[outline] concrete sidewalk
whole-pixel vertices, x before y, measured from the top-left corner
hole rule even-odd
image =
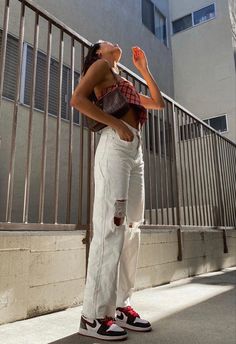
[[[219,272],[209,273],[173,282],[172,283],[136,292],[133,296],[133,307],[144,317],[151,321],[153,326],[153,332],[140,334],[135,332],[129,331],[129,337],[124,343],[137,344],[135,343],[157,344],[236,344],[236,267],[231,268],[226,268]],[[81,336],[77,333],[81,311],[81,307],[76,307],[60,312],[0,326],[0,344],[84,344],[111,343],[103,341]]]

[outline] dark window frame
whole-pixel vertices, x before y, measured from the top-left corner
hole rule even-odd
[[[223,114],[219,115],[207,118],[203,120],[203,121],[215,130],[219,132],[220,133],[227,133],[229,130],[227,115],[228,114]],[[218,118],[222,118],[224,117],[225,119],[225,130],[221,130],[217,129],[212,125],[211,121],[217,120]]]
[[[212,3],[199,9],[185,15],[172,21],[172,35],[174,35],[180,32],[184,31],[202,24],[207,22],[216,18],[216,4],[217,3],[213,2]],[[211,7],[209,6],[214,6],[214,16],[211,18],[205,20],[196,24],[194,22],[194,14],[195,14],[206,8]],[[174,26],[173,24],[186,17],[188,17],[191,16],[191,26],[187,27],[184,29],[180,30],[176,32],[174,32]]]
[[[57,117],[58,85],[59,69],[58,71],[59,63],[55,57],[51,56],[50,59],[50,74],[49,97],[49,109],[48,111],[49,115]],[[71,70],[69,66],[63,63],[63,70],[61,98],[61,118],[65,120],[69,120],[69,106],[70,108],[69,101],[71,96],[70,91],[70,78]],[[23,90],[22,91],[23,97],[22,95],[21,103],[24,105],[29,106],[30,104],[29,98],[25,98],[27,90],[27,82],[30,86],[31,81],[30,74],[28,77],[29,79],[27,81],[27,68],[29,68],[28,59],[30,53],[34,54],[33,53],[33,47],[29,43],[23,42],[26,46],[26,55],[23,57],[26,59],[26,63],[25,78],[22,83]],[[44,59],[45,67],[46,69],[46,60],[47,56],[44,51],[38,50],[37,53],[37,67],[38,69],[39,56]],[[80,124],[80,116],[78,111],[74,109],[74,123]],[[81,75],[76,71],[74,71],[74,84],[76,87],[76,81]],[[37,98],[35,101],[34,109],[41,112],[44,112],[44,108],[37,107]],[[45,88],[39,96],[44,97]],[[38,71],[37,68],[36,78],[36,82],[37,84]],[[36,98],[37,94],[37,90],[36,88],[35,97]],[[41,87],[45,87],[45,84]],[[42,75],[39,76],[42,77]]]
[[[4,76],[3,89],[2,98],[12,101],[15,101],[16,89],[16,84],[13,80],[15,81],[18,59],[18,53],[19,39],[8,32],[7,39],[6,58]],[[20,79],[20,83],[21,87],[20,92],[20,104],[29,107],[30,103],[29,93],[27,99],[25,99],[26,95],[26,86],[31,87],[31,77],[26,75],[28,66],[27,61],[29,54],[29,50],[33,55],[33,49],[32,45],[26,42],[23,42],[22,61],[22,67]],[[62,99],[62,105],[61,118],[67,121],[69,120],[70,107],[69,103],[71,95],[70,84],[71,86],[70,77],[70,67],[63,62],[63,76],[62,89],[64,86],[64,91],[61,95]],[[36,86],[34,110],[41,112],[44,112],[44,108],[45,104],[43,104],[43,108],[37,105],[37,77],[39,77],[36,72]],[[80,124],[82,118],[77,110],[74,108],[74,124]],[[37,53],[38,55],[37,59],[44,57],[45,69],[46,67],[46,53],[38,49]],[[78,71],[74,71],[74,85],[76,85],[80,75]],[[49,110],[48,114],[51,116],[57,117],[56,111],[50,111],[50,98],[49,100]],[[39,98],[44,100],[44,89],[45,85],[42,85],[42,94],[39,94]],[[51,63],[58,65],[57,59],[51,56]],[[1,55],[2,30],[0,28],[0,53]],[[51,102],[55,102],[55,94],[51,95]],[[49,98],[51,92],[54,91],[52,85],[49,89]],[[39,60],[37,60],[37,69],[39,64]],[[44,80],[44,76],[39,76]],[[50,84],[53,82],[50,78]],[[13,59],[15,63],[11,63]],[[55,84],[55,88],[57,88],[57,84]],[[64,81],[66,77],[67,81]],[[65,87],[67,88],[65,92]],[[63,101],[64,96],[64,103]]]
[[[167,47],[168,47],[167,23],[167,19],[166,17],[154,3],[150,0],[141,0],[141,10],[142,22],[145,27],[160,41]],[[160,39],[156,32],[155,17],[155,12],[157,12],[164,18],[165,22],[165,27],[164,31],[165,33],[165,37],[162,39]],[[149,23],[145,17],[145,11],[144,9],[146,4],[150,5],[151,13],[151,22]]]

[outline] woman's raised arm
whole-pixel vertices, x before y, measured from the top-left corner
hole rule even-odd
[[[148,67],[148,64],[146,56],[144,52],[141,48],[137,47],[133,47],[132,49],[133,55],[133,62],[135,66],[139,71],[142,76],[145,80],[149,89],[151,96],[152,97],[146,96],[140,93],[140,99],[141,103],[145,108],[150,109],[162,109],[165,107],[165,103],[158,86],[153,77]]]

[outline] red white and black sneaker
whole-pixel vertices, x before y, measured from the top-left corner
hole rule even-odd
[[[127,338],[127,332],[116,324],[115,323],[114,319],[110,317],[107,317],[103,319],[97,319],[91,320],[82,315],[81,318],[79,332],[82,336],[83,335],[100,339],[105,340],[113,341],[118,340],[122,340]]]
[[[122,307],[124,308],[118,307],[116,310],[116,324],[122,327],[133,330],[141,332],[146,332],[152,330],[151,325],[148,321],[141,318],[140,319],[140,315],[130,306],[126,306],[128,307]]]

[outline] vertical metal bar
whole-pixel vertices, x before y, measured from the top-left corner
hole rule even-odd
[[[233,226],[233,210],[232,193],[232,183],[231,179],[232,177],[231,172],[231,168],[229,154],[230,145],[226,140],[225,143],[225,153],[227,168],[227,172],[226,170],[227,176],[227,183],[228,199],[229,207],[228,212],[229,210],[229,226]]]
[[[69,113],[70,117],[69,128],[69,136],[68,159],[68,163],[67,194],[67,206],[66,219],[66,223],[70,223],[71,206],[71,202],[72,182],[72,164],[73,144],[73,132],[74,112],[74,108],[70,107]],[[70,70],[71,78],[70,76],[71,83],[70,94],[72,94],[74,90],[74,63],[75,45],[74,38],[71,38],[71,63]]]
[[[38,42],[39,30],[39,17],[38,13],[35,13],[34,39],[33,51],[33,55],[32,78],[31,82],[30,101],[30,108],[29,117],[28,130],[27,153],[27,159],[26,166],[25,181],[24,192],[23,213],[23,223],[28,223],[29,198],[30,186],[30,180],[32,160],[32,124],[34,108],[35,96],[36,79],[37,61]]]
[[[46,72],[45,89],[45,104],[44,113],[43,136],[42,144],[41,165],[41,173],[40,186],[39,209],[39,223],[43,223],[44,213],[45,190],[46,165],[47,146],[48,128],[48,122],[49,100],[49,96],[50,74],[50,66],[51,58],[52,36],[52,25],[49,21],[48,23],[47,46]]]
[[[79,155],[79,169],[78,167],[79,173],[79,183],[78,188],[79,186],[78,195],[78,224],[82,224],[82,204],[83,184],[83,171],[84,153],[83,155],[84,147],[84,134],[83,117],[81,113],[80,114],[80,118],[79,137],[79,148],[80,146]],[[81,48],[81,67],[80,76],[82,73],[84,62],[85,52],[84,45],[82,45]],[[88,245],[87,250],[89,250],[89,246]]]
[[[214,138],[215,133],[212,131],[210,131],[211,135],[210,136],[209,146],[210,150],[210,157],[212,169],[212,175],[213,173],[212,180],[213,187],[214,201],[214,216],[215,214],[214,221],[214,225],[217,226],[218,224],[218,218],[215,216],[218,216],[218,208],[219,206],[217,194],[217,176],[216,178],[217,169],[215,161],[215,148],[214,150],[215,136]]]
[[[60,36],[59,57],[59,70],[58,91],[58,105],[57,124],[56,145],[56,152],[55,156],[56,156],[55,170],[54,191],[54,223],[57,224],[58,218],[58,210],[59,188],[59,179],[60,157],[60,151],[61,129],[61,113],[62,103],[61,94],[62,88],[63,68],[63,64],[64,42],[63,31],[61,28],[60,32]]]
[[[206,210],[207,220],[207,225],[209,226],[211,221],[210,218],[210,214],[209,210],[210,200],[209,196],[210,192],[210,186],[208,178],[207,179],[208,173],[208,165],[206,155],[206,135],[203,135],[203,142],[202,147],[204,160],[203,163],[204,171],[205,189]]]
[[[176,115],[175,112],[175,107],[173,102],[172,105],[172,116],[173,144],[173,157],[174,165],[176,180],[175,179],[176,187],[176,218],[177,224],[182,225],[183,221],[181,214],[180,206],[181,204],[180,191],[180,187],[181,183],[180,178],[181,171],[180,170],[180,159],[179,152],[177,148],[177,147],[180,143],[178,136]],[[182,256],[181,254],[181,258],[182,260]]]
[[[177,146],[175,147],[174,136],[175,128],[172,128],[173,124],[173,116],[177,116],[173,113],[171,117],[172,121],[172,123],[171,124],[169,113],[169,105],[171,105],[168,101],[167,103],[167,139],[168,145],[167,145],[169,156],[169,174],[170,182],[171,198],[172,206],[171,204],[172,214],[172,223],[170,224],[176,224],[175,218],[174,201],[174,194],[173,190],[174,186],[173,187],[172,159],[174,160],[174,157],[172,156],[174,147],[177,148]],[[177,144],[179,144],[178,136],[178,132],[176,129]],[[174,106],[172,102],[171,111],[174,111]],[[176,175],[173,177],[176,178]],[[179,208],[179,212],[180,214],[180,210]]]
[[[204,219],[204,224],[205,226],[208,225],[209,221],[209,216],[207,209],[207,186],[206,181],[205,168],[204,151],[204,137],[203,135],[201,142],[200,148],[202,168],[203,192],[204,202],[203,207],[205,216]],[[202,128],[202,123],[201,126]]]
[[[215,143],[214,141],[215,157],[216,171],[217,189],[219,209],[220,211],[219,224],[217,225],[225,225],[226,221],[225,220],[225,206],[223,192],[223,187],[222,182],[223,184],[221,165],[220,166],[219,147],[219,139],[217,134],[214,135]]]
[[[180,125],[181,130],[180,132],[180,139],[181,137],[181,132],[182,130],[182,144],[180,144],[180,159],[181,163],[182,179],[182,189],[183,207],[183,216],[184,214],[183,224],[187,225],[186,211],[185,206],[188,205],[188,202],[185,202],[185,196],[186,182],[187,182],[185,166],[186,166],[185,159],[185,137],[183,119],[183,114],[181,110],[180,111],[181,118]],[[182,154],[181,152],[182,150],[183,152]]]
[[[230,159],[229,159],[231,167],[230,173],[231,177],[232,197],[232,211],[233,215],[232,220],[232,227],[233,225],[236,229],[236,151],[235,146],[231,145],[230,146],[230,156],[229,154]]]
[[[199,211],[198,209],[199,201],[198,197],[199,195],[198,172],[197,153],[197,151],[196,146],[199,139],[198,122],[195,120],[193,120],[193,134],[194,138],[192,150],[192,161],[196,162],[195,163],[193,168],[194,180],[193,185],[194,183],[194,193],[196,216],[196,224],[198,227],[200,223],[199,220]]]
[[[166,208],[167,224],[169,224],[169,196],[168,179],[167,160],[166,142],[166,131],[165,133],[166,124],[165,117],[166,119],[165,110],[167,108],[164,108],[163,111],[163,135],[164,153],[164,158],[165,180],[166,198]]]
[[[192,191],[193,197],[193,208],[195,211],[195,218],[193,222],[194,225],[198,225],[198,220],[197,201],[197,193],[196,189],[197,185],[196,180],[196,169],[195,171],[196,162],[193,148],[196,138],[196,136],[194,136],[195,132],[195,123],[192,117],[189,118],[190,126],[190,131],[191,135],[190,142],[191,158],[191,162],[192,172],[191,178],[193,181],[193,187]],[[195,203],[195,207],[194,205]]]
[[[210,209],[209,209],[211,221],[211,225],[214,226],[214,218],[213,207],[214,203],[213,192],[213,178],[212,173],[213,169],[211,165],[211,161],[209,149],[209,142],[210,136],[209,134],[210,132],[208,128],[203,129],[205,130],[206,148],[206,156],[208,172],[208,177],[209,191],[210,205],[209,203]]]
[[[16,79],[16,89],[14,105],[13,120],[12,126],[11,145],[11,153],[9,171],[7,191],[6,210],[6,222],[11,222],[12,209],[13,193],[13,188],[14,176],[15,166],[16,144],[16,131],[17,127],[18,111],[20,92],[21,81],[20,78],[21,74],[22,58],[23,45],[24,35],[25,11],[25,5],[23,2],[21,5],[20,25],[19,34],[18,55],[18,59]]]
[[[148,120],[146,123],[146,128],[147,136],[146,134],[147,150],[147,170],[148,172],[147,177],[149,189],[149,203],[150,223],[153,224],[152,209],[152,186],[151,175],[150,152],[150,134],[149,123],[149,119],[150,117],[148,112]],[[147,94],[147,89],[145,86],[145,94]]]
[[[232,177],[230,173],[231,171],[231,167],[230,163],[229,154],[230,143],[226,141],[225,142],[225,152],[227,164],[227,186],[228,194],[229,212],[229,226],[233,226],[233,210],[232,195],[232,191],[231,184],[232,186],[231,179]]]
[[[224,140],[223,138],[219,138],[220,143],[219,144],[219,161],[222,168],[221,174],[222,178],[222,190],[224,199],[224,203],[225,221],[224,226],[228,226],[229,224],[229,216],[228,209],[229,207],[227,189],[227,177],[226,173],[227,169],[227,164],[225,154],[225,149]]]
[[[160,184],[159,182],[160,188],[158,189],[160,189],[161,207],[161,224],[165,223],[164,222],[163,202],[163,190],[162,173],[162,154],[161,139],[161,135],[160,124],[161,112],[162,114],[162,119],[163,117],[163,110],[159,110],[157,121],[157,126],[158,144],[159,164],[159,176]]]
[[[9,11],[10,13],[9,2],[11,0],[7,0],[5,1],[4,18],[2,36],[1,48],[0,65],[0,111],[1,111],[1,106],[3,90],[4,77],[5,65],[6,58],[7,38],[8,33],[9,17]],[[1,116],[1,112],[0,112],[0,116]],[[0,140],[0,144],[1,146],[1,142]]]
[[[189,116],[185,113],[185,120],[187,117],[186,124],[186,129],[187,143],[186,141],[187,149],[187,156],[188,164],[187,162],[188,167],[189,181],[189,190],[188,190],[190,194],[189,197],[191,204],[191,205],[192,223],[190,224],[194,224],[194,219],[193,202],[192,184],[191,169],[190,163],[191,159],[190,148],[191,141],[190,131],[189,129],[190,125],[189,120],[190,120]],[[190,207],[190,202],[189,205]],[[190,212],[190,209],[189,210]]]
[[[229,148],[229,152],[230,170],[231,182],[232,194],[231,192],[232,198],[232,215],[233,213],[232,220],[232,226],[236,227],[236,164],[235,153],[236,151],[235,146],[230,145]]]
[[[156,119],[155,114],[153,109],[152,112],[152,130],[153,144],[154,166],[155,176],[154,174],[155,180],[154,178],[155,184],[155,191],[154,189],[155,194],[155,198],[156,206],[155,205],[156,213],[156,223],[157,225],[159,221],[158,214],[158,191],[157,182],[158,176],[157,169],[157,165],[156,158],[157,160],[156,143],[156,130],[155,123],[156,125],[155,117]]]
[[[205,219],[204,202],[204,197],[203,192],[204,186],[203,187],[202,169],[201,152],[201,143],[202,137],[199,138],[197,148],[198,157],[199,175],[200,186],[201,200],[199,206],[200,213],[201,225],[204,226],[205,224]],[[199,131],[201,131],[201,125],[202,124],[198,123],[199,129],[200,127]]]
[[[184,142],[184,162],[185,172],[186,186],[186,190],[187,210],[188,220],[187,224],[191,224],[190,205],[190,190],[191,186],[190,185],[190,178],[188,165],[189,161],[188,156],[188,138],[189,140],[187,127],[188,125],[186,115],[186,113],[182,110],[181,109],[182,117],[182,123]]]
[[[188,127],[187,125],[188,131],[188,135],[189,141],[188,139],[189,149],[189,164],[190,178],[191,184],[190,182],[191,187],[190,188],[190,193],[192,208],[191,206],[192,218],[192,224],[194,225],[196,224],[195,215],[195,210],[194,203],[195,205],[194,190],[194,180],[193,175],[194,177],[193,158],[194,158],[193,156],[192,147],[194,138],[192,136],[192,118],[188,115],[187,114],[188,120]]]

